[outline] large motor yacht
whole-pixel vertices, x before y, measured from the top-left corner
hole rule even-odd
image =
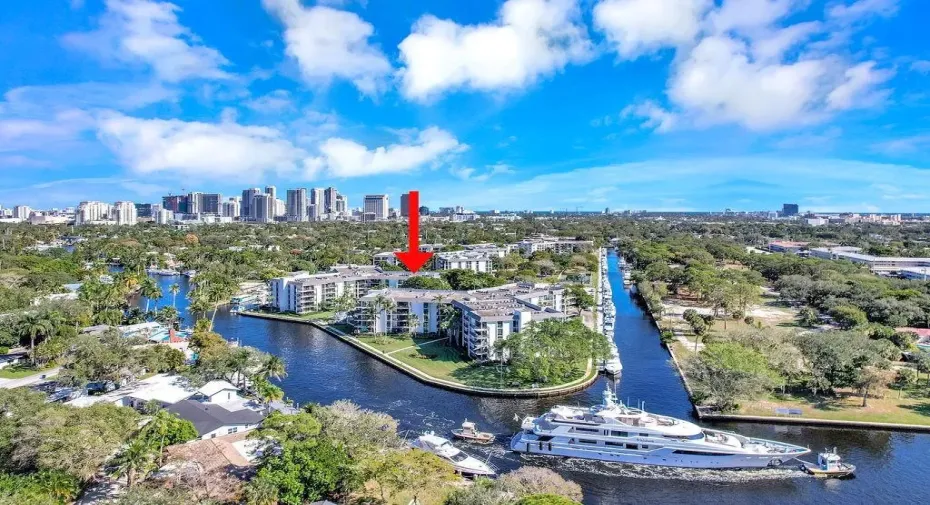
[[[513,436],[510,447],[515,452],[599,460],[623,463],[710,469],[776,467],[811,452],[807,448],[779,442],[752,438],[729,432],[706,429],[688,421],[654,414],[619,403],[610,388],[604,391],[603,403],[589,408],[565,406],[557,406],[538,418],[528,417],[522,421],[522,431]]]
[[[427,432],[413,441],[411,445],[422,450],[433,453],[452,464],[456,472],[466,476],[493,476],[496,472],[490,465],[475,458],[458,449],[448,440],[438,436],[431,432]]]

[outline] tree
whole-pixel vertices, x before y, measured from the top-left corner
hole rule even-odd
[[[272,401],[281,400],[284,396],[283,390],[266,379],[261,377],[255,377],[252,383],[252,387],[260,400],[267,404]]]
[[[267,379],[281,379],[287,376],[286,367],[283,361],[280,357],[272,354],[267,354],[262,361],[261,366],[258,372],[258,376]]]
[[[583,497],[582,488],[574,482],[565,479],[551,469],[537,467],[525,466],[504,475],[499,479],[498,483],[501,488],[517,497],[540,494],[559,495],[572,500],[580,502]]]
[[[841,329],[851,329],[860,326],[865,325],[868,321],[867,317],[864,311],[852,305],[839,305],[830,310],[830,315]]]
[[[769,366],[764,356],[757,351],[732,342],[710,343],[698,354],[685,361],[685,370],[699,392],[722,410],[728,410],[736,406],[740,399],[753,399],[770,390],[782,380]]]
[[[402,287],[413,289],[438,290],[450,290],[451,288],[450,284],[443,278],[431,277],[421,275],[415,276],[409,278],[402,283]]]
[[[176,309],[176,302],[177,294],[181,291],[181,287],[178,283],[174,283],[169,286],[169,291],[172,295],[172,307]]]
[[[407,320],[408,331],[411,335],[415,335],[417,333],[421,333],[420,323],[420,319],[418,315],[414,313],[410,313]]]
[[[159,466],[164,463],[164,450],[168,446],[187,442],[198,438],[198,433],[195,426],[188,420],[179,418],[175,414],[163,409],[157,409],[149,421],[140,431],[137,438],[153,450]]]
[[[709,329],[708,325],[702,317],[696,317],[691,320],[690,325],[694,333],[695,343],[695,351],[697,351],[699,341],[708,333]]]
[[[55,330],[51,321],[45,314],[25,314],[17,325],[19,334],[23,337],[29,339],[30,343],[31,359],[34,366],[36,363],[36,342],[49,336]]]
[[[158,301],[162,296],[162,292],[154,278],[146,276],[142,281],[140,287],[140,294],[146,299],[145,312],[149,313],[149,305],[152,300]]]
[[[799,312],[797,317],[798,325],[809,328],[815,326],[819,322],[819,318],[816,310],[810,307],[803,307]]]
[[[298,505],[336,495],[353,487],[355,483],[355,476],[352,470],[352,462],[343,448],[327,440],[314,438],[306,440],[283,442],[278,453],[264,456],[258,466],[258,471],[251,485],[267,487],[273,486],[277,488],[280,503],[291,505]]]
[[[132,488],[136,477],[143,479],[155,468],[155,455],[152,447],[145,443],[145,441],[137,438],[131,441],[127,447],[116,457],[113,463],[113,475],[117,478],[126,477],[127,481],[127,487]]]
[[[889,383],[889,371],[875,366],[868,366],[861,369],[856,380],[856,384],[862,396],[862,407],[868,407],[868,398],[871,390],[885,386]]]
[[[425,490],[440,487],[456,478],[454,470],[451,465],[434,454],[417,449],[412,449],[407,451],[394,451],[388,459],[388,466],[391,470],[388,478],[389,486],[396,492],[403,492],[408,491],[413,493],[412,503],[419,504],[418,496]]]
[[[593,296],[587,292],[583,286],[579,284],[574,284],[569,287],[568,292],[573,301],[572,304],[579,313],[584,310],[592,308],[594,305],[595,301]]]

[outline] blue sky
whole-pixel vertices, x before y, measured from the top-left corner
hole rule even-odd
[[[157,202],[164,193],[196,190],[236,195],[245,187],[273,184],[279,188],[337,186],[356,207],[364,194],[420,189],[422,202],[433,207],[458,204],[477,209],[635,209],[668,210],[773,209],[790,200],[811,211],[930,212],[930,46],[926,32],[930,3],[918,0],[530,0],[447,2],[400,0],[239,0],[231,2],[132,0],[39,0],[5,4],[0,30],[0,205],[69,206],[85,199]]]

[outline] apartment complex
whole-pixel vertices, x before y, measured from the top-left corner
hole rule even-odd
[[[277,311],[301,314],[316,312],[327,309],[333,301],[345,294],[354,299],[358,299],[374,289],[395,288],[414,274],[409,272],[393,271],[384,271],[375,266],[347,265],[338,265],[323,273],[311,274],[307,272],[296,272],[288,276],[270,280],[271,303]]]
[[[520,250],[522,254],[528,256],[539,251],[547,251],[560,254],[564,254],[576,252],[584,252],[592,250],[595,247],[593,241],[543,235],[537,235],[520,241],[516,243],[516,248]]]
[[[498,358],[493,348],[496,342],[522,330],[533,321],[568,318],[564,310],[572,303],[567,289],[559,285],[516,283],[492,288],[470,291],[446,291],[403,289],[386,289],[369,292],[358,300],[358,307],[353,313],[353,322],[362,332],[395,333],[438,333],[445,326],[455,342],[463,348],[471,358],[482,360]]]
[[[496,256],[486,251],[478,250],[464,250],[462,251],[457,251],[437,253],[434,257],[434,263],[435,269],[441,271],[445,270],[460,269],[469,270],[479,273],[488,273],[493,272],[493,260]]]
[[[930,268],[930,258],[877,256],[861,253],[861,248],[841,246],[840,247],[814,248],[810,250],[810,255],[817,258],[833,260],[844,260],[859,264],[865,265],[874,273],[894,273],[909,269],[919,270]]]

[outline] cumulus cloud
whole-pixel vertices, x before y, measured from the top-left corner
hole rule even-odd
[[[96,31],[66,34],[63,39],[66,45],[91,53],[107,61],[117,61],[132,64],[142,64],[150,67],[158,78],[171,83],[195,78],[208,79],[228,78],[228,74],[222,69],[228,62],[217,50],[202,44],[188,29],[179,23],[177,14],[181,9],[172,3],[149,0],[107,0],[105,13],[100,21],[100,26]]]
[[[713,0],[600,0],[593,9],[594,26],[605,35],[608,41],[622,59],[631,59],[667,47],[683,46],[692,43],[699,34],[703,15],[713,4]]]
[[[412,33],[399,44],[400,58],[404,66],[399,72],[403,95],[412,100],[427,101],[449,91],[460,89],[479,91],[512,91],[522,89],[544,77],[560,71],[570,64],[587,61],[592,56],[593,46],[582,21],[576,0],[507,0],[501,7],[497,20],[488,24],[464,25],[427,15],[415,22]]]
[[[216,124],[192,121],[135,118],[117,113],[110,113],[101,117],[98,124],[98,137],[132,171],[142,174],[166,173],[199,180],[230,178],[246,181],[260,180],[266,171],[289,172],[298,168],[298,161],[306,155],[304,151],[296,147],[275,128],[256,126],[245,126],[230,122]]]
[[[392,70],[391,65],[380,49],[370,43],[369,39],[374,35],[374,27],[354,13],[323,6],[303,7],[298,0],[263,0],[265,8],[281,20],[285,27],[286,53],[297,61],[304,79],[312,85],[327,85],[332,79],[342,79],[352,82],[363,94],[370,95],[376,94],[386,86],[386,78]]]
[[[250,99],[244,102],[245,106],[259,113],[280,113],[294,109],[294,104],[291,98],[291,93],[283,89],[278,89],[264,95]]]
[[[35,118],[16,117],[0,118],[0,151],[26,151],[51,148],[64,148],[66,144],[71,144],[78,141],[83,134],[93,127],[93,118],[84,111],[77,109],[65,109],[50,114],[41,119]]]
[[[465,181],[480,182],[484,182],[495,176],[515,173],[511,166],[503,163],[498,163],[487,167],[483,171],[470,167],[465,167],[451,168],[450,173],[457,178]]]
[[[341,138],[329,138],[319,146],[319,155],[304,161],[308,178],[314,178],[322,172],[334,177],[353,177],[392,173],[408,172],[424,166],[436,163],[467,148],[450,133],[437,127],[430,127],[419,132],[412,138],[403,139],[401,143],[378,147],[371,149],[366,146],[352,140]]]
[[[795,127],[821,122],[842,111],[880,105],[890,92],[880,88],[894,73],[880,67],[876,61],[849,61],[837,55],[809,50],[810,41],[831,30],[848,31],[848,24],[870,15],[891,13],[894,1],[864,0],[850,4],[837,4],[828,10],[824,21],[809,21],[783,26],[784,21],[809,5],[803,0],[727,0],[704,13],[704,6],[687,10],[692,18],[697,17],[698,33],[690,29],[681,29],[686,36],[679,40],[658,37],[648,38],[632,30],[625,33],[630,40],[617,46],[618,55],[624,57],[663,47],[677,47],[666,91],[668,105],[664,106],[651,99],[625,108],[623,116],[644,118],[643,125],[664,132],[674,128],[703,127],[721,124],[736,124],[757,132]],[[669,17],[681,16],[683,9],[672,10],[672,0],[648,3],[651,9],[665,8]],[[637,4],[640,0],[601,0],[594,12],[613,4]],[[685,40],[697,39],[694,44],[686,44]]]

